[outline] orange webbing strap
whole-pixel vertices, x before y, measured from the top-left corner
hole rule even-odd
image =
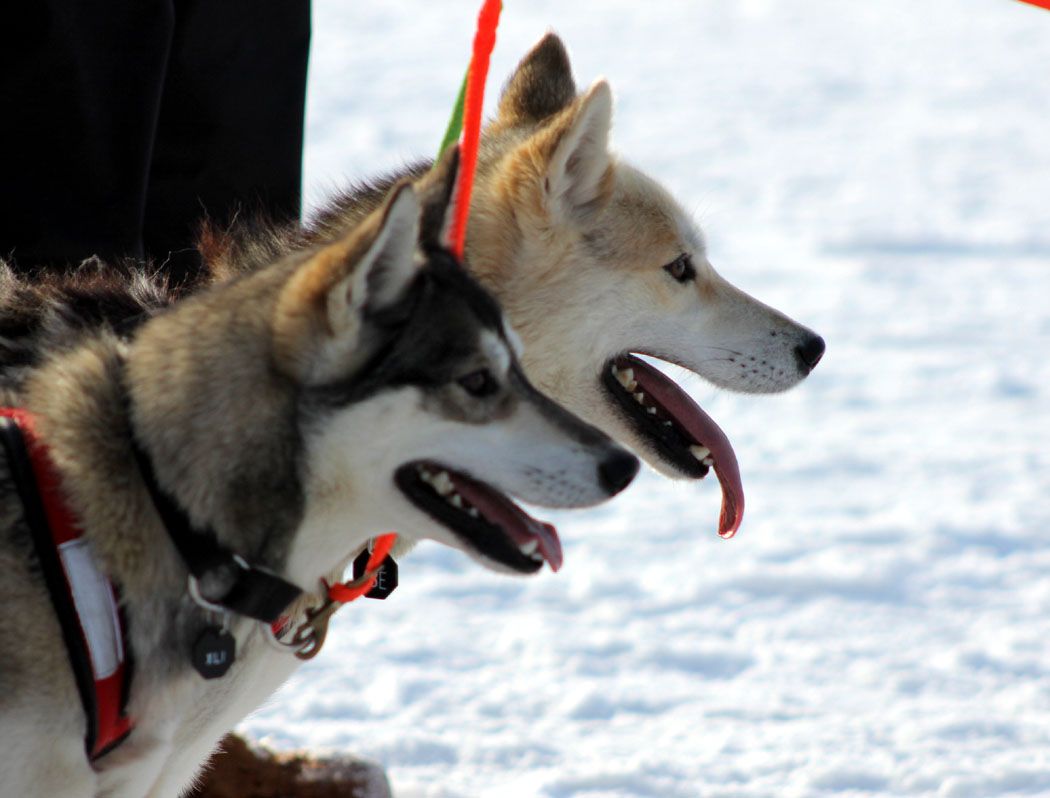
[[[502,5],[500,0],[485,0],[479,14],[466,86],[459,174],[453,207],[454,215],[449,234],[451,251],[459,260],[463,259],[467,221],[474,176],[477,161],[485,85]]]
[[[328,598],[333,601],[342,604],[351,602],[369,592],[375,584],[378,571],[389,554],[397,539],[397,535],[393,533],[387,533],[376,538],[367,563],[363,580],[356,580],[352,583],[336,583],[328,587]]]

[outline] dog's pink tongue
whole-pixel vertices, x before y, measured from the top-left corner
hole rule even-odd
[[[489,486],[460,474],[450,472],[450,477],[457,492],[479,511],[486,520],[501,527],[514,543],[520,548],[536,541],[536,549],[556,573],[563,563],[563,552],[555,526],[532,517],[506,497]]]
[[[714,471],[720,483],[723,495],[718,532],[721,537],[730,538],[737,532],[742,522],[744,507],[744,495],[738,462],[734,451],[726,435],[713,419],[690,397],[660,371],[634,356],[628,356],[629,366],[634,369],[635,378],[643,391],[647,394],[674,419],[678,427],[689,435],[694,442],[709,448],[714,464]]]

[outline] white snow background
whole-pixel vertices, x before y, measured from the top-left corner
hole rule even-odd
[[[605,75],[616,93],[614,144],[618,152],[664,182],[704,225],[713,262],[731,281],[825,335],[829,352],[812,376],[789,394],[757,397],[728,394],[679,373],[736,444],[748,498],[744,527],[732,542],[717,538],[718,483],[678,484],[644,473],[624,496],[592,512],[542,513],[558,522],[567,554],[564,571],[524,580],[489,573],[458,552],[425,543],[401,564],[401,587],[387,602],[361,602],[337,617],[326,650],[241,728],[271,747],[357,752],[384,764],[399,798],[585,798],[731,796],[1050,796],[1050,13],[1009,0],[795,0],[692,0],[679,2],[507,0],[493,60],[487,107],[519,58],[550,27],[564,36],[581,88]],[[317,0],[306,157],[310,205],[340,184],[435,152],[465,65],[480,0],[438,2]]]

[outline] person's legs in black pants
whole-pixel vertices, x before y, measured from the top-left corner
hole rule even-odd
[[[221,224],[240,208],[282,220],[299,214],[305,81],[310,28],[308,0],[260,3],[249,0],[137,0],[129,4],[91,0],[36,0],[0,10],[0,96],[4,117],[0,125],[0,257],[13,256],[18,268],[61,267],[89,258],[151,257],[179,280],[195,273],[198,260],[192,243],[197,222],[205,212]]]
[[[177,277],[193,275],[199,262],[193,241],[198,221],[205,213],[221,226],[237,212],[262,213],[277,221],[297,219],[300,213],[301,161],[306,74],[310,29],[310,0],[263,2],[256,0],[176,0],[175,32],[162,101],[147,195],[144,231],[145,250]]]
[[[61,267],[96,254],[106,258],[144,255],[142,236],[143,215],[153,141],[174,23],[172,0],[139,0],[123,3],[101,0],[37,0],[27,3],[5,3],[0,15],[0,142],[0,257],[12,256],[21,269],[43,266]]]

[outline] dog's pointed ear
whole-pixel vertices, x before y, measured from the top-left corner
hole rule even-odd
[[[548,207],[559,206],[567,212],[582,213],[601,205],[610,197],[612,186],[612,160],[609,150],[609,138],[612,121],[612,94],[608,83],[602,79],[595,82],[580,100],[536,136],[546,164],[543,185]]]
[[[381,310],[393,304],[402,297],[418,271],[420,263],[415,256],[418,240],[419,202],[413,187],[407,182],[393,188],[384,208],[379,230],[371,245],[349,275],[342,280],[344,291],[338,287],[329,293],[329,317],[333,328],[349,313]]]
[[[576,88],[567,51],[561,39],[551,31],[545,35],[521,61],[503,89],[498,108],[497,123],[503,125],[535,124],[559,112],[571,104],[576,96]]]
[[[401,299],[417,274],[420,264],[416,257],[420,205],[411,184],[403,182],[392,189],[384,206],[343,237],[324,246],[299,267],[282,291],[277,304],[275,323],[275,345],[278,361],[297,377],[306,382],[327,380],[337,374],[348,374],[371,353],[372,343],[363,336],[365,315],[379,312]]]
[[[458,143],[448,147],[434,167],[419,179],[414,185],[419,198],[420,210],[419,239],[424,246],[447,246],[447,235],[454,214],[453,199],[456,188],[460,161],[460,148]]]

